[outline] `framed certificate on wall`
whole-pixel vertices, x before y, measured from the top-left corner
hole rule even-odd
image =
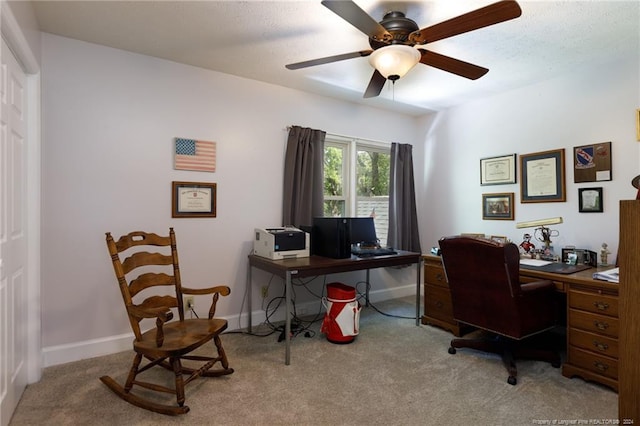
[[[217,188],[215,183],[192,182],[182,182],[172,181],[172,218],[179,218],[210,217],[216,217],[216,190]]]

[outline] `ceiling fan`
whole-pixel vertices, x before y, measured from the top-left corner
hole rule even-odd
[[[293,70],[360,57],[368,57],[375,70],[364,94],[365,99],[379,95],[387,79],[394,82],[403,76],[419,62],[472,80],[478,79],[488,72],[488,69],[447,56],[423,49],[418,49],[413,46],[426,44],[516,18],[520,16],[522,12],[517,2],[513,0],[500,1],[434,25],[422,29],[412,20],[406,17],[403,12],[395,11],[388,12],[379,23],[375,20],[351,0],[324,0],[320,3],[351,24],[369,37],[369,43],[372,49],[325,57],[286,65],[287,69]]]

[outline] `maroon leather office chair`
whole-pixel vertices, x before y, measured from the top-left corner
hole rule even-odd
[[[454,318],[458,321],[485,331],[487,338],[477,339],[456,338],[451,341],[448,353],[455,354],[457,348],[470,348],[500,354],[509,373],[508,382],[514,386],[517,382],[517,370],[515,362],[517,358],[537,359],[551,362],[554,367],[560,367],[560,357],[556,351],[525,345],[527,338],[551,329],[556,325],[556,302],[554,284],[549,280],[520,284],[519,279],[519,251],[516,245],[512,243],[504,244],[482,238],[462,236],[444,237],[439,241],[445,272],[451,292]]]

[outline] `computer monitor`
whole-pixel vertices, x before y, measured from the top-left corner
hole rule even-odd
[[[359,244],[367,246],[378,246],[378,239],[376,233],[374,221],[373,217],[354,217],[349,219],[350,221],[350,240],[351,244]]]

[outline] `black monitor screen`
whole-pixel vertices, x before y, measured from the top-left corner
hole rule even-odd
[[[372,217],[359,217],[355,218],[350,218],[350,231],[351,233],[350,238],[351,244],[357,244],[374,245],[378,242],[375,229],[374,221]]]

